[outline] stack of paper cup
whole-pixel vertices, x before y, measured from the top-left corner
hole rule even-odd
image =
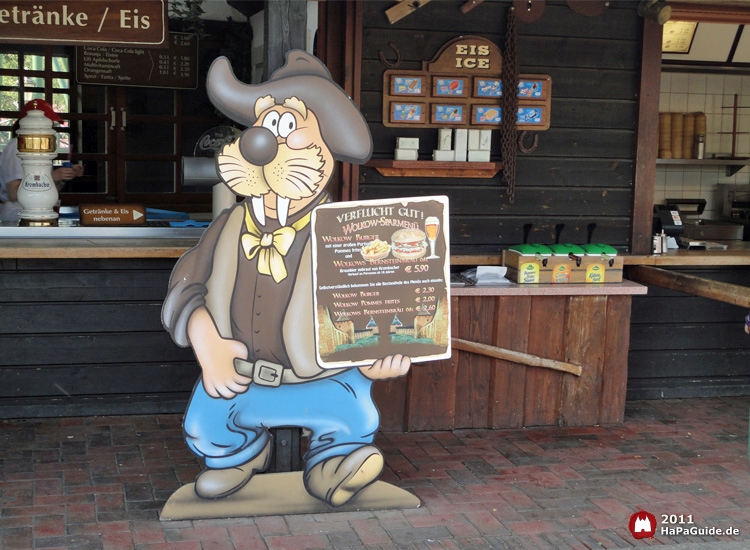
[[[672,158],[671,145],[671,119],[672,121],[671,113],[659,113],[659,146],[658,157],[661,158],[668,159]]]
[[[677,159],[683,158],[682,154],[683,150],[683,113],[672,113],[671,120],[671,144],[672,158]]]
[[[692,113],[683,114],[683,131],[682,154],[682,159],[689,159],[693,158],[694,154],[695,128],[695,115]]]

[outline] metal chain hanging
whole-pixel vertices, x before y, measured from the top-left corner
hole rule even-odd
[[[501,138],[501,151],[503,166],[502,181],[506,183],[510,203],[514,203],[515,197],[516,165],[517,149],[517,138],[516,134],[518,101],[517,93],[519,76],[519,72],[516,43],[517,39],[515,15],[515,10],[512,6],[508,9],[505,47],[502,71],[502,79],[503,91],[501,103],[502,107]]]

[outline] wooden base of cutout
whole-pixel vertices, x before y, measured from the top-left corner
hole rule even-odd
[[[242,489],[233,494],[221,499],[211,500],[201,498],[196,494],[192,483],[184,486],[173,493],[166,503],[160,514],[161,521],[204,519],[219,519],[224,518],[357,511],[418,508],[421,504],[418,498],[409,492],[382,481],[377,481],[366,488],[348,503],[339,507],[333,507],[309,495],[304,486],[301,472],[285,472],[257,475]]]

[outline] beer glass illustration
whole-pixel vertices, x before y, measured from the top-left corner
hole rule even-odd
[[[440,223],[438,218],[433,216],[429,216],[425,221],[425,231],[427,235],[430,246],[430,256],[426,259],[435,259],[440,257],[435,254],[435,245],[439,230]]]

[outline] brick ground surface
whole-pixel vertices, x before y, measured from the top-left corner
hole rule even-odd
[[[419,509],[192,521],[159,522],[159,511],[168,497],[180,486],[193,480],[202,468],[183,441],[180,415],[97,417],[0,421],[0,547],[4,549],[106,549],[181,550],[204,549],[425,548],[596,549],[678,545],[682,548],[750,549],[750,464],[748,460],[748,417],[750,397],[628,402],[625,423],[619,426],[378,434],[377,444],[385,454],[387,465],[381,479],[412,491],[423,502]],[[630,516],[641,509],[667,520],[674,532],[636,540],[627,528]],[[738,528],[739,535],[714,535],[709,528]],[[699,531],[694,534],[677,532],[690,526]]]

